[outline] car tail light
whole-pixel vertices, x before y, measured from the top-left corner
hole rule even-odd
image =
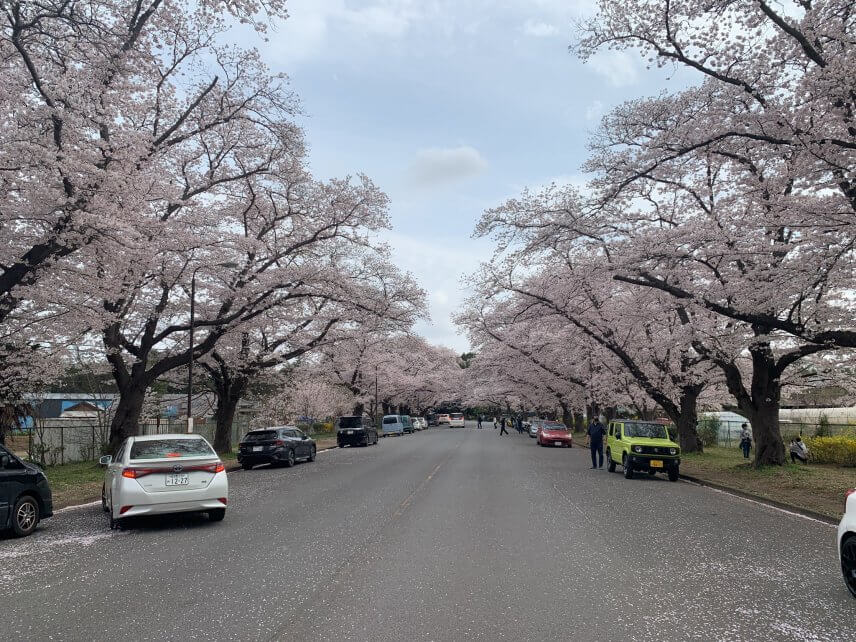
[[[213,464],[208,464],[193,466],[188,466],[183,469],[185,472],[196,471],[201,471],[214,473],[225,472],[225,465],[221,462]],[[169,472],[168,470],[163,472]]]
[[[135,479],[151,474],[158,472],[169,472],[162,469],[138,468],[127,468],[122,471],[122,476],[126,478]]]
[[[275,446],[282,446],[286,443],[282,440],[276,440],[274,443]]]
[[[847,503],[850,496],[856,494],[856,488],[852,489],[850,489],[845,492],[845,499],[844,497],[845,503],[844,511],[846,514],[847,510]]]
[[[122,506],[120,509],[120,515],[123,514],[124,514],[130,510],[134,506],[127,505],[126,506]]]
[[[227,498],[218,498],[218,501],[225,505],[227,505]]]

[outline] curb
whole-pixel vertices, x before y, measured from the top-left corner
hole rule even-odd
[[[828,515],[783,502],[781,502],[751,493],[743,491],[727,486],[685,474],[679,474],[680,479],[705,487],[707,487],[727,493],[741,498],[746,499],[770,506],[779,509],[798,514],[818,521],[837,526],[840,521]]]

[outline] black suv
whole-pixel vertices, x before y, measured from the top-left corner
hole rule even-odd
[[[341,416],[337,421],[337,445],[341,448],[347,445],[354,446],[366,446],[373,445],[378,443],[378,431],[371,418],[367,416]]]
[[[0,530],[11,529],[15,536],[26,536],[33,532],[41,519],[51,517],[53,513],[52,506],[52,495],[46,476],[37,466],[24,462],[0,444]]]
[[[258,464],[268,463],[273,464],[282,464],[288,467],[293,466],[299,458],[312,462],[316,458],[316,443],[298,428],[291,426],[280,426],[250,431],[244,436],[239,445],[238,461],[244,470],[249,469]]]

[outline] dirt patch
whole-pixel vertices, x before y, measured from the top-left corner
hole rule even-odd
[[[768,467],[756,469],[744,459],[739,450],[720,447],[710,447],[703,455],[687,454],[682,457],[681,472],[702,480],[802,509],[817,512],[839,520],[843,512],[845,490],[856,487],[856,469],[814,464],[804,465],[786,464],[780,467]]]

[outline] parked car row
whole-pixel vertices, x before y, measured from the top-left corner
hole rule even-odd
[[[423,417],[412,417],[408,415],[392,414],[383,416],[381,426],[382,432],[382,436],[408,434],[421,430],[429,428],[429,423],[427,419]]]

